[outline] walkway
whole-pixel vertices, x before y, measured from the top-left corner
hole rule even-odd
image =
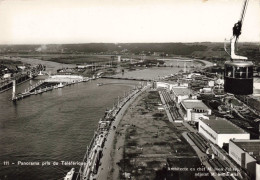
[[[116,130],[110,130],[108,136],[107,135],[107,140],[105,143],[103,150],[103,156],[100,162],[101,164],[101,165],[98,170],[97,177],[98,180],[103,180],[108,179],[108,177],[110,170],[112,167],[109,166],[111,162],[112,158],[111,155],[113,148],[113,142],[115,138],[115,134]],[[118,114],[115,119],[115,120],[111,126],[113,129],[114,125],[117,129],[119,123],[123,116],[125,112],[128,108],[130,104],[132,104],[135,99],[150,86],[147,86],[136,94],[123,106]]]

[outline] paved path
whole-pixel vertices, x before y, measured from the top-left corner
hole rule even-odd
[[[111,169],[110,165],[112,160],[111,153],[112,155],[113,146],[113,142],[115,138],[115,134],[116,130],[112,130],[112,129],[109,132],[109,133],[103,149],[103,156],[100,162],[101,162],[101,165],[98,170],[97,176],[97,180],[104,180],[108,179],[108,176]],[[145,91],[148,87],[146,87],[132,97],[121,109],[115,119],[115,120],[111,126],[111,129],[114,126],[117,128],[119,123],[123,116],[126,110],[128,109],[129,105],[133,103],[133,102],[141,93]]]

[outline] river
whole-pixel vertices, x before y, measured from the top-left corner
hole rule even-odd
[[[0,94],[0,180],[25,180],[29,179],[40,180],[62,179],[72,166],[78,168],[80,166],[73,166],[62,165],[60,161],[69,161],[78,162],[82,161],[84,154],[98,124],[99,119],[103,116],[106,109],[111,108],[116,101],[118,96],[123,96],[124,92],[128,91],[138,84],[138,81],[98,79],[97,80],[81,83],[47,92],[40,95],[31,96],[20,101],[14,104],[10,101],[11,95],[11,89],[5,92]],[[178,72],[181,68],[173,67],[157,68],[126,72],[117,76],[144,78],[156,78]],[[50,62],[44,62],[48,70],[52,70],[60,68],[61,64]],[[21,92],[31,84],[37,83],[33,79],[32,82],[27,82],[18,86],[17,92]],[[33,165],[17,165],[18,161],[36,163]],[[26,60],[26,62],[33,62],[35,65],[43,62],[35,60]],[[97,86],[97,83],[103,83],[103,86]],[[4,165],[4,161],[9,163],[9,165]],[[53,165],[55,161],[59,165]],[[42,167],[42,163],[47,164]]]
[[[85,153],[87,147],[93,135],[99,120],[104,114],[106,108],[111,108],[116,101],[118,96],[123,96],[125,92],[133,88],[139,82],[114,80],[102,80],[100,79],[95,81],[77,84],[48,92],[38,95],[28,97],[14,104],[10,101],[11,95],[11,90],[0,94],[1,105],[0,116],[0,179],[7,179],[11,180],[18,179],[58,179],[63,177],[65,172],[70,170],[71,166],[64,166],[60,164],[61,161],[81,161]],[[55,161],[59,162],[58,166],[51,165],[42,167],[41,165],[26,166],[18,165],[18,161],[35,162],[41,163],[45,161],[53,162]],[[18,92],[27,87],[29,82],[27,82],[18,87]],[[9,161],[10,166],[4,166],[2,161]],[[97,83],[104,83],[104,86],[97,86]]]
[[[81,162],[86,150],[87,146],[90,142],[98,123],[99,119],[103,116],[106,109],[111,108],[117,100],[118,96],[123,96],[124,92],[128,91],[138,84],[138,81],[113,80],[101,79],[97,80],[81,83],[47,92],[40,95],[34,95],[24,99],[14,104],[10,101],[11,97],[11,89],[5,92],[0,94],[0,156],[0,179],[11,180],[23,180],[31,179],[38,180],[62,179],[72,166],[78,168],[80,166],[73,166],[62,165],[62,161],[66,161]],[[155,68],[151,70],[135,71],[138,75],[138,77],[142,78],[153,75],[155,77],[178,72],[179,68]],[[54,71],[64,65],[58,63],[37,61],[36,59],[18,59],[24,62],[34,64],[45,63],[47,70]],[[30,84],[34,84],[38,81],[33,80],[23,83],[17,87],[17,92],[23,92]],[[19,161],[23,162],[34,163],[34,165],[20,165]],[[97,86],[97,83],[103,83],[103,86]],[[9,165],[4,165],[4,161],[8,161]],[[56,161],[59,165],[53,165]],[[41,163],[45,163],[44,167]]]

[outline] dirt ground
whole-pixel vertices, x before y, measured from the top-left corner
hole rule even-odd
[[[164,179],[168,173],[164,172],[166,168],[167,161],[174,162],[174,167],[184,167],[188,166],[191,167],[198,166],[199,162],[200,162],[192,148],[190,146],[182,136],[181,133],[188,130],[180,123],[173,123],[169,122],[165,111],[158,110],[158,107],[162,107],[158,91],[150,91],[144,93],[140,96],[137,99],[128,109],[116,130],[116,136],[114,140],[113,149],[111,156],[113,160],[111,163],[111,169],[109,177],[112,179],[122,179],[126,176],[130,176],[133,179]],[[177,175],[186,179],[188,173],[182,173]]]

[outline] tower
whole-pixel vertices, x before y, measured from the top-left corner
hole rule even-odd
[[[13,101],[16,100],[16,80],[13,80],[12,82],[13,86],[12,93],[12,99]]]

